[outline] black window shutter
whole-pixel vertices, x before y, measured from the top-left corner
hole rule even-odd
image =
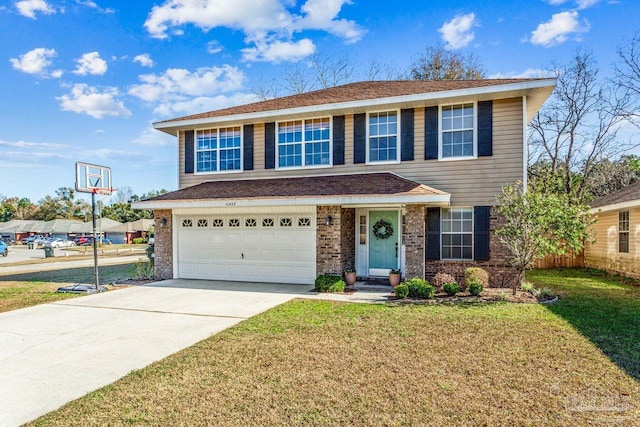
[[[488,261],[490,257],[490,206],[476,206],[474,209],[474,259],[477,261]]]
[[[333,165],[345,165],[345,116],[343,115],[341,116],[333,116]]]
[[[185,132],[184,160],[184,170],[185,174],[194,174],[194,131],[190,130]]]
[[[354,164],[362,163],[366,163],[366,116],[365,112],[360,114],[354,114]]]
[[[269,123],[265,123],[265,169],[274,169],[275,167],[276,154],[275,143],[275,125],[274,121]]]
[[[410,161],[414,160],[414,109],[402,109],[401,114],[401,161]]]
[[[243,125],[243,170],[253,170],[254,166],[254,125]]]
[[[438,159],[438,106],[434,106],[430,107],[426,107],[425,110],[425,160]]]
[[[427,253],[426,260],[440,260],[440,208],[427,208]]]
[[[492,122],[493,124],[492,101],[480,101],[478,104],[478,116],[477,120],[478,124],[478,156],[492,156],[492,133],[493,129]]]

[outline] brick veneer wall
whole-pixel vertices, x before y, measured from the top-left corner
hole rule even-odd
[[[317,275],[326,273],[335,274],[341,274],[345,267],[354,265],[355,261],[355,209],[343,209],[339,206],[317,206],[317,224],[316,269]],[[331,225],[327,226],[325,222],[328,215],[332,218]]]
[[[480,267],[486,270],[490,274],[489,287],[510,287],[518,279],[516,270],[509,264],[508,257],[508,251],[499,241],[498,237],[493,234],[494,230],[498,228],[504,222],[504,218],[499,217],[495,208],[491,208],[490,219],[490,261],[457,261],[441,260],[437,261],[427,260],[425,267],[426,279],[430,281],[437,272],[445,272],[453,275],[459,283],[464,280],[464,270],[468,267]]]
[[[173,244],[172,221],[172,210],[154,210],[155,241],[154,245],[155,259],[155,275],[157,279],[169,279],[173,278]],[[162,224],[163,217],[167,219],[166,224]]]
[[[355,267],[355,231],[356,225],[355,208],[342,208],[341,213],[341,271],[348,267],[353,268]]]
[[[425,239],[426,233],[426,209],[424,205],[407,205],[405,216],[405,228],[403,236],[403,240],[405,247],[405,270],[402,275],[410,279],[416,277],[421,278],[425,278],[425,271],[426,243]]]

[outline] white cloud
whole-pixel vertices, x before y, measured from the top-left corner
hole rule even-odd
[[[50,73],[48,72],[48,68],[52,63],[51,59],[57,56],[55,49],[37,48],[15,58],[11,58],[10,61],[14,69],[16,69],[29,74],[38,75],[43,77],[50,76],[58,79],[62,74],[62,70],[56,70]]]
[[[91,52],[83,54],[80,58],[76,60],[77,66],[73,73],[79,75],[103,75],[107,70],[107,63],[100,56],[98,52]]]
[[[153,61],[148,53],[144,53],[136,56],[133,59],[134,62],[138,62],[141,66],[146,67],[152,68],[154,65],[154,61]]]
[[[115,13],[115,10],[110,8],[103,8],[97,5],[94,1],[90,0],[76,0],[76,3],[85,6],[95,9],[99,12],[101,13],[108,14]]]
[[[132,86],[129,90],[129,94],[149,102],[185,101],[187,97],[208,96],[241,89],[245,77],[243,72],[236,67],[226,65],[221,67],[206,67],[198,68],[194,72],[184,69],[167,69],[163,74],[152,74],[140,75],[139,79],[144,83]]]
[[[529,68],[521,72],[515,72],[499,73],[488,76],[489,79],[512,78],[538,78],[553,77],[554,73],[548,70],[540,69]]]
[[[127,117],[131,116],[131,112],[124,106],[123,102],[116,99],[120,94],[117,88],[109,87],[105,88],[101,93],[97,88],[82,84],[75,84],[72,88],[70,94],[55,98],[61,102],[61,109],[64,111],[72,111],[81,114],[87,114],[97,119],[101,119],[107,117]]]
[[[596,4],[600,2],[600,0],[577,0],[576,3],[577,3],[579,8],[581,9],[585,9],[595,5]]]
[[[154,111],[157,114],[164,116],[186,115],[193,114],[205,111],[211,111],[229,107],[258,101],[258,98],[252,94],[238,93],[230,96],[224,95],[220,95],[213,97],[198,97],[188,100],[161,103]]]
[[[296,2],[289,0],[264,0],[256,2],[255,0],[166,0],[162,5],[153,7],[144,25],[151,36],[157,38],[167,38],[169,33],[180,36],[183,32],[183,27],[190,24],[200,28],[205,31],[218,27],[223,27],[242,31],[245,35],[245,41],[249,46],[248,60],[264,61],[273,56],[277,62],[288,56],[298,58],[300,53],[316,51],[309,48],[311,42],[308,38],[298,42],[293,39],[294,33],[309,30],[324,31],[342,38],[349,44],[361,39],[365,31],[354,21],[337,18],[344,4],[351,4],[350,0],[307,0],[300,8],[299,13],[293,13],[288,9],[296,6]],[[283,55],[275,54],[277,50],[288,50]],[[296,54],[289,53],[293,49],[297,50]],[[278,45],[271,49],[270,44]]]
[[[308,39],[303,39],[297,42],[287,41],[275,41],[268,43],[258,41],[255,47],[242,49],[244,60],[251,61],[279,62],[284,61],[296,62],[311,54],[315,53],[316,48],[312,41]]]
[[[155,129],[150,125],[142,131],[138,137],[131,141],[132,143],[144,146],[149,146],[153,147],[164,146],[176,145],[176,138],[159,131]]]
[[[588,31],[590,25],[585,21],[584,26],[579,23],[577,11],[567,11],[553,15],[550,21],[539,24],[537,28],[532,33],[530,40],[532,44],[548,47],[563,43],[566,41],[571,34],[576,34]]]
[[[547,0],[545,1],[551,5],[556,6],[566,3],[567,0]]]
[[[17,148],[26,148],[31,150],[36,149],[49,149],[58,150],[70,147],[66,144],[52,143],[44,142],[46,143],[37,142],[15,141],[8,141],[0,140],[0,146],[10,147]]]
[[[44,14],[53,14],[57,12],[53,9],[45,0],[22,0],[14,2],[19,13],[24,16],[32,19],[36,19],[35,13],[40,12]]]
[[[207,52],[211,54],[215,54],[220,52],[223,50],[223,46],[217,41],[216,40],[212,40],[207,43]]]
[[[442,27],[438,30],[441,34],[442,39],[445,41],[447,48],[458,49],[465,47],[474,39],[475,35],[473,31],[473,28],[478,25],[475,18],[476,18],[474,13],[469,13],[465,15],[459,15],[455,17],[450,21],[444,23]]]

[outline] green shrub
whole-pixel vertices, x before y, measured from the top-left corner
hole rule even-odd
[[[553,292],[549,289],[545,287],[545,288],[540,289],[538,297],[543,299],[550,298],[554,296]]]
[[[469,286],[471,282],[476,282],[480,283],[483,287],[487,287],[489,283],[489,275],[487,271],[481,268],[477,267],[470,267],[465,270],[464,277],[465,275],[464,286],[460,286],[463,291]]]
[[[434,287],[430,285],[427,281],[417,278],[413,278],[404,281],[403,284],[406,284],[408,288],[408,296],[412,298],[427,299],[433,299],[434,297],[435,291]]]
[[[140,244],[144,243],[144,238],[140,237],[135,237],[137,238],[132,239],[132,243],[135,244]]]
[[[442,272],[438,272],[434,277],[432,281],[433,285],[436,289],[436,290],[440,291],[442,290],[442,286],[446,283],[450,283],[455,282],[455,278],[450,274]]]
[[[471,295],[477,296],[481,293],[483,289],[483,285],[480,283],[476,281],[471,281],[468,285],[468,289]]]
[[[449,282],[451,283],[445,283],[442,288],[444,292],[448,294],[449,296],[453,296],[461,291],[461,289],[458,283],[454,282]]]
[[[395,287],[394,292],[397,298],[403,299],[407,297],[409,294],[409,288],[407,284],[406,283],[402,283]]]
[[[152,263],[147,260],[143,258],[139,258],[139,260],[134,263],[135,269],[133,276],[134,279],[143,280],[149,280],[154,278],[154,267]]]
[[[523,281],[521,284],[521,289],[526,292],[530,292],[531,293],[534,288],[533,284],[531,282]]]
[[[346,285],[346,283],[341,279],[330,286],[327,291],[331,293],[340,292],[344,292]]]
[[[328,292],[332,285],[339,281],[343,281],[339,275],[325,274],[321,274],[323,275],[318,276],[315,282],[315,290],[318,292]]]

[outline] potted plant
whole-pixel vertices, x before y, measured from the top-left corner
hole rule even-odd
[[[399,269],[391,269],[389,273],[389,281],[390,285],[394,287],[398,285],[401,281],[401,270]]]
[[[344,279],[347,285],[351,287],[355,284],[356,280],[356,271],[353,267],[349,267],[344,269],[343,273]]]

